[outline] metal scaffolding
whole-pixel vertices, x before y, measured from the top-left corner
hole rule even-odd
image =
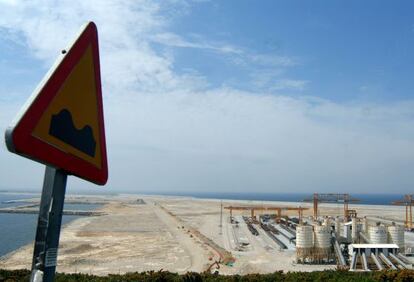
[[[409,230],[412,230],[413,226],[412,219],[412,207],[414,203],[413,195],[411,194],[406,194],[405,196],[404,194],[404,199],[402,200],[392,202],[393,205],[405,206],[405,228]]]
[[[352,202],[357,202],[360,200],[350,197],[350,195],[348,194],[334,193],[315,193],[314,192],[313,197],[304,199],[304,202],[313,202],[313,215],[315,219],[318,217],[318,204],[321,203],[343,203],[344,205],[344,217],[347,218],[351,216],[357,217],[356,216],[356,211],[354,210],[350,210],[349,207],[349,203]]]

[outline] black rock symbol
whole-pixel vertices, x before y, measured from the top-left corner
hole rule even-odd
[[[49,130],[49,134],[92,157],[96,156],[95,155],[96,143],[93,136],[93,131],[91,126],[87,125],[82,128],[78,130],[75,126],[72,117],[71,113],[66,109],[62,109],[58,114],[52,115],[51,122]]]

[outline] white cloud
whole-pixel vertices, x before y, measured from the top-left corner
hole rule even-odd
[[[308,83],[308,81],[304,80],[281,79],[280,79],[273,82],[271,87],[272,89],[277,91],[280,90],[304,90],[306,86]]]
[[[267,66],[284,67],[288,67],[295,66],[299,64],[298,60],[294,58],[286,56],[280,56],[273,54],[252,54],[251,56],[250,54],[250,59],[253,63],[257,63],[261,65]]]
[[[251,189],[266,191],[342,191],[361,192],[387,191],[390,187],[406,189],[412,184],[409,169],[414,163],[412,110],[406,103],[386,106],[361,105],[340,105],[321,100],[305,99],[294,99],[281,96],[254,95],[232,89],[216,89],[212,91],[197,93],[179,93],[145,97],[137,96],[128,104],[112,108],[111,117],[112,140],[113,156],[119,162],[125,161],[132,154],[135,160],[132,165],[112,167],[119,170],[114,177],[118,177],[117,183],[125,182],[129,174],[138,174],[135,184],[140,187],[150,187],[154,189],[189,189],[243,191]],[[117,116],[136,121],[126,126]],[[410,112],[401,114],[403,108]]]
[[[241,54],[244,52],[239,48],[223,43],[217,43],[205,42],[197,40],[193,40],[191,41],[171,32],[165,32],[163,33],[155,34],[151,39],[155,42],[168,46],[173,47],[190,48],[210,50],[220,53],[229,54]]]
[[[204,89],[208,79],[192,73],[180,75],[174,72],[174,57],[156,52],[150,47],[155,35],[164,44],[192,48],[206,48],[202,43],[185,40],[169,31],[169,19],[162,14],[173,2],[140,1],[101,1],[92,3],[83,1],[44,1],[34,4],[23,2],[18,5],[0,4],[0,9],[9,11],[0,18],[0,27],[18,35],[18,39],[23,41],[32,54],[49,65],[85,20],[94,20],[99,27],[110,173],[109,189],[127,189],[131,191],[158,190],[181,191],[185,190],[224,191],[310,192],[318,191],[383,192],[409,191],[414,183],[411,169],[414,164],[414,105],[412,101],[390,104],[357,103],[341,104],[315,98],[291,98],[281,95],[266,95],[258,91],[242,91],[232,88]],[[0,153],[0,177],[5,187],[40,186],[40,166],[7,153],[3,149]],[[0,99],[0,127],[4,128],[20,104]],[[277,78],[274,85],[281,93],[287,89],[304,89],[306,81]],[[271,66],[289,67],[298,62],[277,56]],[[19,173],[9,174],[8,166],[20,167]],[[72,179],[70,185],[81,188],[86,185]],[[256,57],[256,63],[267,63],[264,57]]]
[[[0,0],[0,4],[5,4],[13,6],[17,5],[18,1],[16,0]]]

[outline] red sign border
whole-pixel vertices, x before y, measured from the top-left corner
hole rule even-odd
[[[88,22],[83,28],[80,34],[66,53],[62,51],[63,54],[59,57],[55,64],[44,78],[28,101],[16,123],[8,128],[5,135],[7,147],[10,151],[41,163],[62,169],[68,173],[100,185],[104,185],[107,181],[108,177],[108,166],[107,161],[103,107],[100,72],[99,52],[97,26],[92,22]],[[95,78],[98,112],[98,120],[100,133],[101,165],[100,169],[92,164],[73,155],[63,152],[54,146],[43,141],[33,136],[32,132],[50,103],[57,94],[60,88],[83,55],[86,50],[91,44],[95,74]]]

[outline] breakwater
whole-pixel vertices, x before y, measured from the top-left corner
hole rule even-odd
[[[30,205],[7,208],[0,208],[0,213],[7,214],[38,214],[39,210],[37,204],[32,204]],[[105,213],[100,211],[80,210],[64,210],[62,215],[83,216],[101,216],[107,214]]]
[[[67,211],[63,211],[63,215],[85,216],[101,216],[107,214],[103,212],[93,211],[81,211],[65,210]],[[37,210],[28,210],[8,209],[0,209],[0,213],[19,214],[38,214],[39,211]]]

